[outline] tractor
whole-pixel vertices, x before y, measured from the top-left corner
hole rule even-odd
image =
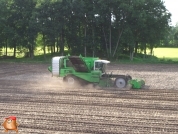
[[[144,80],[132,79],[133,78],[129,75],[123,75],[108,73],[106,72],[107,64],[111,62],[107,60],[100,59],[97,57],[84,57],[80,55],[78,56],[72,56],[69,55],[65,56],[57,56],[52,58],[52,61],[51,66],[48,67],[48,69],[52,74],[52,76],[61,77],[63,78],[63,82],[67,83],[67,85],[72,86],[76,84],[83,85],[92,84],[93,86],[106,87],[114,87],[120,89],[124,88],[128,85],[132,85],[132,88],[139,89],[143,87],[145,83]]]

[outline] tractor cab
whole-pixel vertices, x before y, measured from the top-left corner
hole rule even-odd
[[[94,70],[101,70],[103,75],[104,74],[106,73],[106,68],[108,63],[110,63],[110,61],[104,60],[95,60],[94,63]]]

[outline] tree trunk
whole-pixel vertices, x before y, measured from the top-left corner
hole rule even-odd
[[[59,52],[59,38],[58,36],[56,40],[57,42],[57,52]]]
[[[14,46],[13,44],[14,48],[13,56],[15,59],[16,55],[16,49],[17,45],[16,47],[16,41],[14,39],[13,42]]]
[[[95,54],[95,31],[94,31],[94,26],[92,25],[92,38],[93,38],[92,44],[93,44],[92,47],[93,48],[93,57],[95,56],[94,54]],[[93,21],[92,21],[93,22]],[[93,23],[92,23],[93,24]]]
[[[134,51],[135,45],[133,44],[134,45],[129,45],[130,58],[131,61],[133,61],[134,55]]]
[[[132,50],[130,53],[130,60],[133,61],[134,53]]]
[[[8,39],[6,39],[6,43],[5,54],[7,57],[7,51],[8,43]]]
[[[61,38],[60,51],[60,53],[63,57],[64,53],[64,29],[62,29]]]
[[[146,43],[144,43],[144,58],[146,58]]]
[[[112,44],[111,39],[112,41],[111,37],[112,39],[112,15],[111,10],[113,10],[109,7],[110,12],[109,17],[110,18],[109,22],[110,20],[109,25],[109,55],[110,59],[112,55]]]
[[[53,53],[55,53],[55,36],[53,39]]]
[[[114,51],[113,56],[114,57],[118,47],[121,36],[123,32],[123,30],[121,30],[121,32],[119,34],[116,46]]]
[[[153,46],[155,45],[150,45],[150,54],[153,55]]]
[[[135,53],[134,51],[135,55],[137,55],[138,49],[138,41],[136,41],[135,44]]]
[[[78,30],[79,35],[80,45],[80,47],[83,47],[82,34],[81,30],[82,32],[83,30],[83,29],[80,22],[79,23],[79,32]]]
[[[45,43],[43,47],[44,53],[44,57],[46,60],[46,47]]]
[[[111,34],[112,30],[111,32],[111,25],[110,23],[109,32],[110,32],[109,35],[109,45],[110,49],[109,53],[109,57],[111,57],[112,47],[111,36],[112,32]]]
[[[31,46],[31,50],[30,55],[33,60],[34,56],[34,42],[32,42]]]
[[[51,51],[51,55],[53,55],[53,45],[52,44],[50,45]]]
[[[44,43],[43,47],[44,55],[44,59],[46,59],[46,47],[45,43],[46,45],[45,41],[45,37],[43,33],[43,45]]]
[[[84,32],[85,36],[85,41],[84,52],[85,58],[86,56],[86,35],[87,33],[86,32],[87,28],[86,30],[87,26],[85,24],[85,34]]]
[[[150,54],[153,55],[153,48],[150,49]]]
[[[109,56],[108,51],[108,47],[106,35],[104,29],[104,27],[102,27],[102,29],[104,36],[106,49],[107,56]]]
[[[27,58],[31,57],[31,46],[28,46],[28,52],[27,52],[25,57]]]
[[[86,58],[86,45],[84,48],[84,53]]]
[[[55,50],[56,47],[55,42],[54,40],[53,51],[55,54],[56,52],[56,48]]]

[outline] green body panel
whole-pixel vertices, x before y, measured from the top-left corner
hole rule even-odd
[[[68,75],[73,75],[86,81],[93,83],[99,83],[101,74],[101,71],[97,70],[89,72],[90,73],[85,73],[77,72],[72,68],[63,68],[65,69],[60,69],[60,74],[59,75],[60,77],[64,77]]]
[[[77,72],[72,65],[70,66],[68,62],[69,62],[68,56],[67,56],[61,60],[60,63],[60,70],[59,77],[64,77],[68,75],[73,75],[79,78],[88,82],[95,83],[99,83],[101,74],[102,72],[99,70],[93,70],[94,62],[96,60],[100,58],[94,57],[85,57],[79,56],[82,61],[84,62],[88,69],[88,72]]]
[[[84,57],[82,58],[84,62],[85,62],[87,66],[90,71],[93,70],[94,65],[94,61],[100,59],[98,58],[94,57],[96,58],[92,57]]]
[[[52,72],[52,66],[49,66],[48,69],[48,71]]]
[[[88,72],[78,72],[76,71],[74,66],[71,64],[69,58],[68,60],[68,56],[64,56],[66,57],[60,59],[59,63],[60,67],[59,65],[59,71],[60,69],[58,77],[66,77],[68,75],[73,75],[79,78],[88,82],[95,83],[99,83],[101,74],[102,74],[101,70],[93,70],[94,65],[94,61],[100,59],[96,57],[81,57],[80,55],[80,59],[84,62],[88,69]],[[50,66],[49,65],[48,69],[51,73],[52,71],[52,67]]]
[[[114,83],[113,83],[112,79],[108,78],[101,78],[98,85],[101,87],[113,87]]]
[[[93,83],[98,83],[100,81],[101,71],[92,71],[89,73],[83,73],[77,72],[73,73],[73,75],[86,81]]]
[[[145,85],[145,81],[144,80],[136,79],[132,79],[131,81],[130,79],[128,83],[133,86],[131,87],[134,89],[140,89]]]
[[[60,72],[59,76],[61,77],[64,77],[69,74],[74,74],[75,72],[75,70],[71,67],[65,67],[67,68],[62,68],[61,67]]]

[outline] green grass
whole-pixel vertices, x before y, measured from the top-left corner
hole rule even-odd
[[[124,56],[124,58],[120,58],[118,61],[114,60],[113,61],[113,62],[118,63],[118,62],[121,63],[157,63],[172,64],[176,64],[174,63],[178,64],[178,48],[154,48],[152,57],[151,55],[147,55],[146,58],[143,58],[143,54],[137,54],[136,58],[135,56],[132,62],[131,60],[130,62],[129,57],[130,56]],[[148,54],[150,50],[147,50],[147,52]]]
[[[155,56],[162,60],[167,60],[178,61],[178,48],[154,48],[153,53],[154,53],[154,57]]]

